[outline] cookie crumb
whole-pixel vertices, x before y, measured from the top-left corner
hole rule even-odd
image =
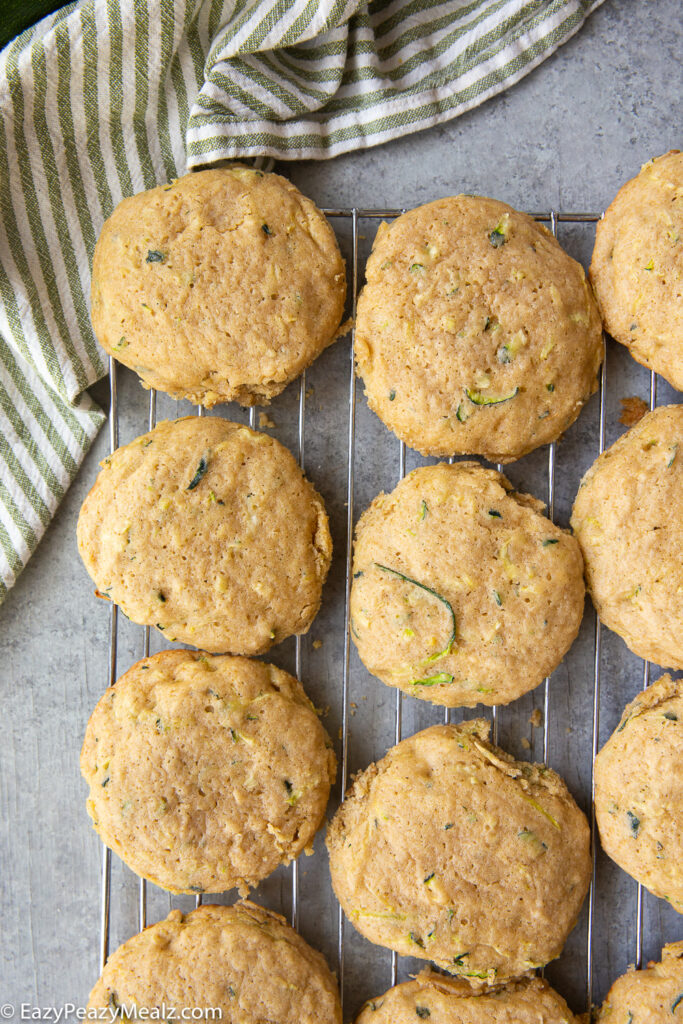
[[[631,396],[621,399],[622,411],[618,421],[623,425],[629,427],[634,425],[639,422],[648,410],[648,405],[642,398],[635,396]]]
[[[315,650],[319,650],[323,645],[323,641],[319,639],[317,639],[313,641],[312,645]]]
[[[259,429],[270,428],[275,428],[276,425],[275,422],[271,420],[265,412],[259,412]]]
[[[540,727],[543,723],[543,716],[541,711],[538,707],[532,713],[529,719],[530,724],[535,728]]]
[[[525,737],[524,736],[521,740],[521,744],[524,750],[531,750],[531,744],[529,740]]]

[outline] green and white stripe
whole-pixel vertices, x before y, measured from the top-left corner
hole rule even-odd
[[[372,145],[450,119],[518,80],[573,34],[601,0],[420,0],[223,0],[79,0],[27,31],[0,53],[0,565],[0,602],[34,549],[105,417],[83,391],[105,373],[105,361],[91,331],[89,311],[90,266],[95,242],[103,222],[121,198],[167,180],[201,164],[232,157],[321,158]]]

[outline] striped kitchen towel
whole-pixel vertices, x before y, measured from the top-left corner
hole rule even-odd
[[[571,36],[602,0],[328,0],[78,0],[26,31],[0,53],[0,564],[0,602],[39,541],[105,417],[84,390],[105,373],[105,361],[89,326],[89,282],[92,253],[101,224],[121,198],[184,173],[187,169],[228,157],[322,158],[377,144],[456,116],[518,80]]]

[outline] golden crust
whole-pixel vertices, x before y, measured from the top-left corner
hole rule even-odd
[[[235,400],[245,405],[266,404],[297,376],[338,336],[345,300],[345,273],[335,236],[324,215],[285,178],[236,165],[200,171],[122,201],[104,225],[95,249],[92,280],[92,318],[95,334],[106,351],[138,373],[144,384],[209,407],[219,402]]]
[[[518,1024],[575,1024],[576,1020],[562,997],[539,977],[528,978],[500,987],[476,992],[466,983],[425,969],[415,979],[393,987],[381,996],[368,1001],[357,1018],[355,1024],[413,1024],[422,1019],[430,1019],[443,1024],[507,1024],[511,1020]]]
[[[117,603],[132,621],[161,628],[166,639],[187,642],[215,653],[260,654],[292,633],[305,633],[317,612],[331,557],[331,539],[323,501],[301,472],[290,452],[274,439],[245,426],[214,417],[189,417],[162,424],[109,456],[84,503],[78,521],[78,545],[86,567],[101,593]]]
[[[168,917],[128,940],[110,957],[90,996],[87,1008],[172,1007],[179,1017],[184,1008],[219,1008],[223,1024],[261,1024],[265,1020],[277,1020],[279,1024],[342,1024],[342,1014],[336,982],[321,954],[311,948],[280,916],[245,900],[231,907],[207,904],[185,915],[174,909]]]
[[[602,846],[612,859],[656,896],[667,899],[678,912],[683,912],[683,834],[681,826],[681,811],[683,807],[683,682],[664,675],[639,695],[625,709],[619,726],[597,756],[595,763],[595,808]]]
[[[332,745],[299,681],[275,666],[244,658],[179,650],[162,652],[137,663],[102,696],[89,720],[81,755],[81,772],[91,788],[87,809],[100,836],[138,874],[173,892],[222,892],[237,886],[243,896],[280,865],[311,849],[314,836],[323,819],[336,766]]]
[[[571,525],[583,552],[587,588],[603,623],[620,635],[634,653],[659,665],[683,669],[683,529],[680,511],[683,488],[683,406],[662,406],[649,413],[597,459],[584,476],[572,509]]]
[[[637,176],[622,186],[597,227],[590,273],[606,328],[615,339],[628,348],[634,359],[663,376],[677,389],[683,389],[683,152],[673,150],[646,163]]]
[[[400,954],[426,959],[474,984],[506,981],[557,957],[578,916],[591,876],[589,825],[558,775],[543,766],[517,762],[487,741],[489,723],[475,719],[457,726],[432,726],[392,747],[383,759],[359,774],[328,829],[327,839],[333,888],[348,918],[363,936]]]
[[[414,209],[379,229],[367,267],[367,282],[358,301],[355,351],[359,376],[363,378],[370,407],[401,439],[425,455],[482,454],[494,462],[510,461],[558,437],[574,420],[595,388],[604,350],[598,309],[581,266],[569,257],[548,231],[527,216],[494,199],[461,195],[436,201]]]
[[[669,1024],[676,1019],[676,1010],[680,1014],[683,992],[683,941],[667,945],[662,949],[662,962],[650,962],[645,970],[635,970],[631,969],[615,981],[597,1015],[598,1024]]]
[[[351,604],[352,636],[365,667],[388,685],[396,686],[415,697],[448,706],[464,706],[506,704],[532,689],[556,668],[577,635],[584,609],[583,561],[576,539],[541,515],[542,503],[514,491],[503,475],[470,462],[421,467],[404,478],[390,495],[380,494],[361,517],[356,527]]]

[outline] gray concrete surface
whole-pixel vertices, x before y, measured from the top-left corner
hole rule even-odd
[[[83,1004],[98,973],[100,846],[87,818],[77,760],[85,723],[108,678],[108,609],[97,600],[76,552],[75,527],[78,510],[109,444],[103,431],[39,549],[0,612],[2,730],[0,769],[2,922],[0,960],[0,1004],[33,1005]],[[319,164],[308,162],[283,168],[320,206],[410,206],[455,191],[482,192],[527,209],[600,210],[647,158],[681,144],[681,0],[607,0],[575,38],[517,86],[456,121],[370,151]],[[324,354],[307,375],[305,467],[328,504],[334,532],[335,560],[322,611],[303,643],[303,679],[314,701],[330,709],[324,721],[336,740],[341,723],[348,371],[348,342],[341,342]],[[589,809],[594,616],[588,605],[581,635],[552,680],[549,724],[550,764],[563,773],[582,807]],[[595,929],[595,998],[602,999],[609,984],[635,958],[635,884],[599,853]],[[384,752],[394,738],[395,694],[367,675],[351,652],[349,770],[353,772]],[[399,444],[368,410],[358,388],[355,518],[380,488],[392,488],[399,477]],[[331,896],[325,853],[319,836],[315,855],[300,864],[300,931],[337,965],[337,908]],[[617,637],[602,630],[600,737],[604,742],[625,704],[642,684],[643,667]],[[556,518],[565,524],[580,477],[597,452],[597,399],[593,400],[558,448]],[[390,957],[346,927],[345,1018],[390,983]],[[612,344],[608,356],[607,441],[619,436],[619,397],[634,394],[648,397],[649,375]],[[543,704],[540,689],[499,713],[501,744],[517,756],[542,755],[542,731],[529,725],[530,712]],[[563,954],[547,973],[576,1011],[585,1007],[586,919],[585,911]],[[114,857],[112,877],[112,947],[137,930],[137,880]],[[662,942],[681,937],[680,921],[666,903],[644,896],[644,956],[658,957]],[[147,398],[129,373],[119,373],[122,443],[146,429]],[[276,437],[295,447],[299,387],[295,383],[269,409]],[[547,452],[541,450],[509,468],[510,477],[545,499]],[[289,913],[291,872],[281,871],[260,888],[255,898]],[[142,654],[142,631],[122,620],[117,668],[122,672]],[[402,702],[404,735],[441,719],[442,712],[407,698]],[[577,259],[589,260],[593,227],[561,228],[560,238]],[[169,896],[149,886],[149,920],[165,915]],[[273,650],[272,660],[293,669],[292,640]],[[189,410],[160,396],[159,416],[174,416]],[[369,247],[376,225],[365,221],[360,226],[362,251]],[[349,224],[335,223],[348,256]],[[662,381],[658,401],[680,400]],[[399,975],[405,978],[416,963],[400,960]],[[245,419],[242,411],[224,406],[220,414]],[[106,402],[108,386],[100,384],[93,391]],[[409,451],[407,469],[423,461]]]

